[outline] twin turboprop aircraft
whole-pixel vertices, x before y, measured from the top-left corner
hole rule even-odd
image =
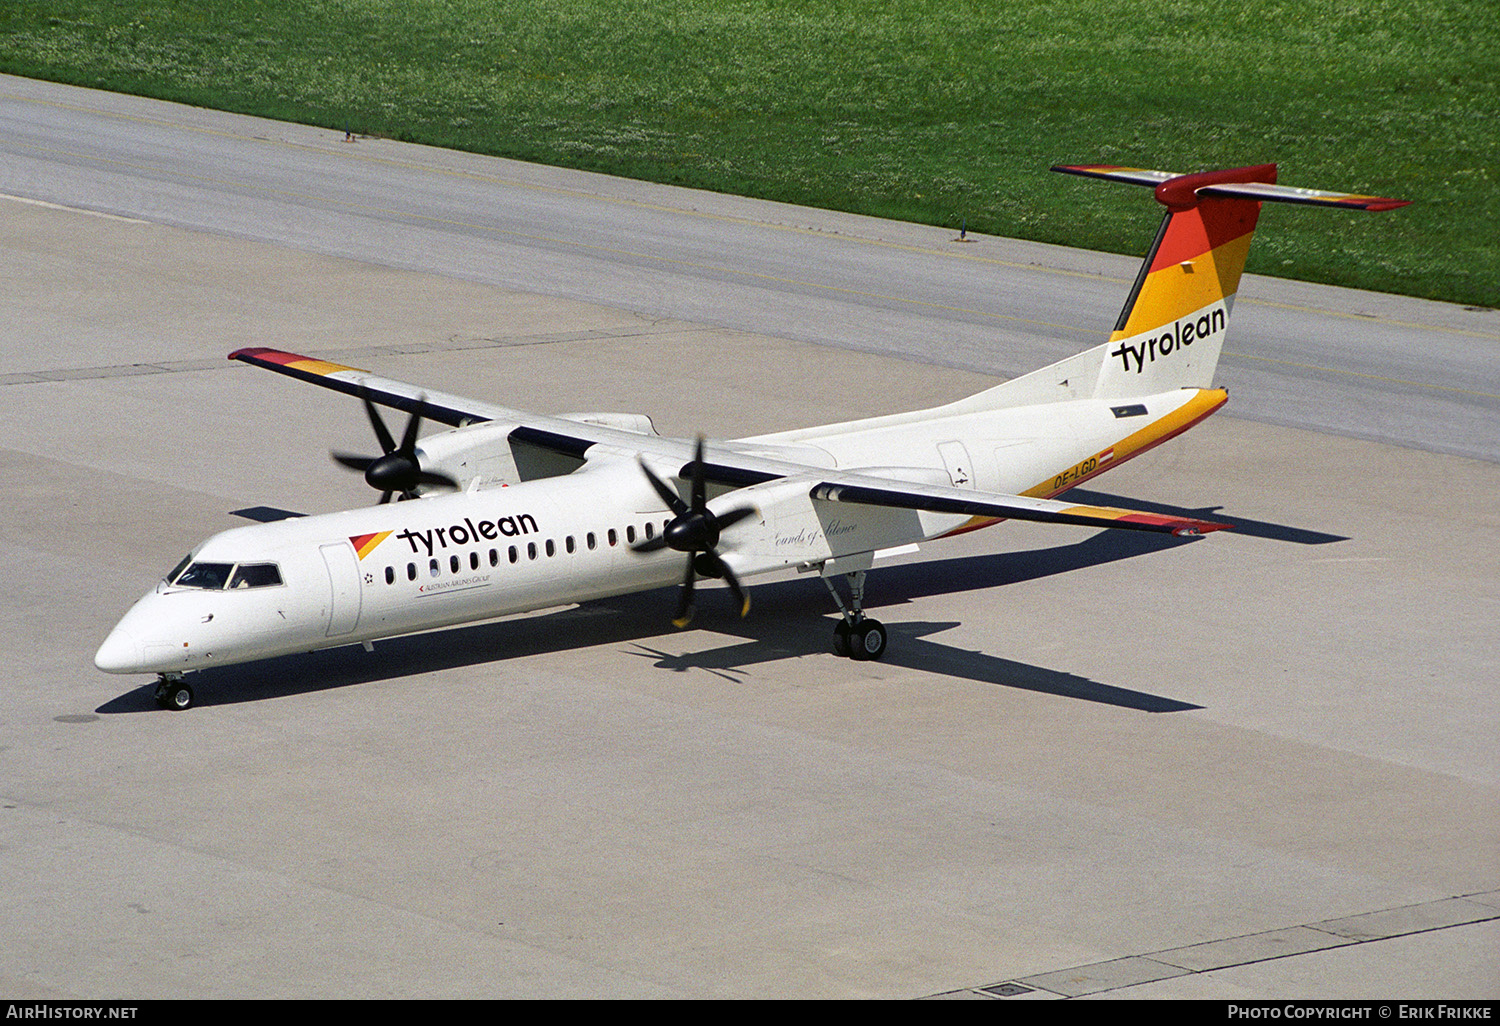
[[[158,702],[179,711],[193,704],[190,671],[377,639],[681,583],[676,625],[692,619],[698,577],[722,579],[743,616],[750,605],[743,578],[791,568],[819,573],[843,615],[835,628],[834,651],[855,659],[880,659],[888,633],[863,611],[864,577],[880,554],[1012,519],[1187,535],[1208,533],[1228,524],[1072,503],[1051,498],[1187,430],[1223,406],[1228,393],[1211,385],[1262,201],[1384,211],[1406,201],[1277,186],[1275,164],[1190,175],[1108,166],[1065,166],[1053,170],[1153,187],[1167,214],[1108,342],[955,403],[931,409],[707,444],[658,436],[647,416],[612,412],[543,416],[427,390],[336,364],[263,347],[239,350],[229,357],[362,399],[383,451],[380,456],[333,455],[383,494],[377,506],[230,529],[203,542],[127,613],[97,651],[96,667],[110,673],[156,673]],[[410,415],[399,443],[383,423],[379,404]],[[450,426],[417,442],[423,419]],[[834,585],[846,577],[847,599]]]

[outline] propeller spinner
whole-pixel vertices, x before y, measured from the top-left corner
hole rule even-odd
[[[416,498],[416,489],[423,484],[457,488],[457,481],[448,475],[422,469],[415,450],[418,432],[426,410],[426,401],[420,398],[408,422],[399,447],[373,404],[363,393],[361,399],[383,452],[382,456],[372,457],[331,451],[332,458],[346,468],[363,473],[366,481],[370,486],[382,492],[380,504],[388,503],[396,493],[402,500]]]
[[[699,435],[692,467],[691,504],[685,503],[677,491],[666,484],[641,460],[641,468],[657,493],[675,516],[661,534],[632,546],[633,551],[643,554],[667,548],[689,554],[682,586],[677,613],[673,620],[675,626],[686,627],[694,615],[694,580],[700,575],[724,580],[740,605],[740,615],[744,618],[749,613],[750,599],[735,575],[719,556],[717,548],[723,530],[756,512],[753,507],[739,507],[718,515],[707,508],[704,472],[704,438]]]

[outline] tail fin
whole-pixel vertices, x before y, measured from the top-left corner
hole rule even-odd
[[[1152,186],[1167,212],[1106,347],[1094,392],[1095,398],[1115,398],[1153,394],[1177,388],[1211,388],[1233,304],[1263,200],[1382,211],[1405,205],[1407,201],[1277,186],[1275,164],[1188,175],[1112,166],[1056,166],[1054,171]]]

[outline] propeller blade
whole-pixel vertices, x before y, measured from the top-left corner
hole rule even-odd
[[[459,486],[457,480],[450,476],[439,472],[422,470],[418,476],[418,483],[425,485],[432,485],[446,487],[456,490]]]
[[[365,393],[361,392],[361,398],[371,424],[380,443],[383,454],[388,454],[397,448],[394,440],[375,406]]]
[[[721,532],[728,527],[749,516],[757,514],[757,510],[753,507],[740,507],[716,516],[717,524]]]
[[[700,433],[697,437],[694,457],[691,496],[691,508],[696,511],[702,511],[705,507],[706,502],[705,463],[705,436]]]
[[[685,575],[681,589],[677,613],[672,622],[677,628],[685,628],[692,620],[695,612],[694,599],[695,571],[691,557],[687,562]]]
[[[419,397],[418,405],[411,415],[406,426],[399,451],[406,454],[413,454],[418,433],[426,406],[425,399]]]
[[[747,617],[751,607],[751,600],[748,592],[743,589],[736,575],[721,561],[721,565],[723,572],[723,578],[739,604],[741,618]]]
[[[664,503],[671,509],[675,516],[682,516],[690,510],[675,490],[663,482],[649,467],[643,459],[639,459],[640,466],[655,490]]]
[[[713,550],[701,554],[700,559],[707,563],[714,575],[724,580],[734,596],[740,607],[740,614],[742,618],[748,615],[750,607],[750,598],[741,585],[737,577],[725,562]]]
[[[334,451],[329,454],[335,462],[351,470],[362,473],[375,461],[376,457],[368,457]]]

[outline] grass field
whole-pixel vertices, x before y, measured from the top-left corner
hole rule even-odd
[[[677,0],[673,5],[621,0],[5,0],[0,5],[0,70],[360,132],[737,193],[1105,250],[1139,252],[1159,213],[1135,191],[1046,174],[1053,162],[1103,162],[1186,171],[1275,160],[1288,184],[1401,196],[1417,203],[1394,213],[1367,215],[1277,207],[1266,211],[1251,271],[1490,306],[1500,303],[1500,26],[1494,4],[1459,0],[1241,0],[1058,0],[1033,5],[967,0]]]

